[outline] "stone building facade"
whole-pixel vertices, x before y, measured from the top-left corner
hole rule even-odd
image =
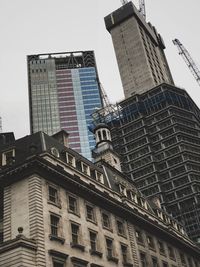
[[[42,132],[37,133],[15,140],[13,135],[0,134],[0,183],[1,195],[0,200],[3,210],[1,217],[0,266],[5,267],[29,266],[52,267],[111,267],[115,266],[134,267],[143,267],[147,266],[158,267],[180,267],[185,266],[200,267],[200,252],[198,247],[189,239],[181,225],[156,205],[143,197],[132,182],[118,170],[104,161],[100,160],[94,164],[76,152],[57,141],[54,137],[50,137]],[[66,141],[65,133],[61,131],[59,140]]]

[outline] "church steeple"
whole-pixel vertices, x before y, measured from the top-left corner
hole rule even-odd
[[[94,130],[95,138],[96,142],[96,146],[94,150],[93,151],[93,157],[96,163],[97,162],[102,159],[104,160],[112,166],[118,170],[121,171],[121,167],[119,155],[113,150],[111,135],[109,128],[106,124],[100,123],[102,124],[98,124]]]

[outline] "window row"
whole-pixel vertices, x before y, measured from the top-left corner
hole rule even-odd
[[[198,261],[195,259],[190,258],[192,257],[187,257],[181,252],[180,251],[179,256],[180,260],[182,265],[180,266],[185,267],[198,267]],[[155,256],[151,256],[150,262],[151,260],[151,266],[154,267],[175,267],[178,265],[170,265],[165,261],[162,260],[161,263],[162,263],[160,266],[159,261]],[[142,266],[143,267],[148,267],[149,265],[149,261],[148,257],[145,252],[141,251],[140,252],[140,259]]]
[[[73,195],[68,195],[67,199],[68,203],[68,211],[76,215],[80,216],[80,213],[79,202],[77,197]],[[91,204],[87,203],[85,205],[85,211],[86,219],[91,222],[97,224],[96,208]],[[113,226],[111,220],[111,214],[105,211],[101,211],[101,218],[102,226],[108,230],[112,230]],[[50,203],[55,204],[59,206],[60,202],[58,196],[58,189],[52,186],[49,186],[49,194],[48,198]],[[126,232],[125,225],[123,221],[124,220],[116,219],[116,226],[118,234],[125,237],[126,236]]]
[[[130,262],[130,252],[128,248],[128,245],[123,243],[118,244],[113,238],[106,236],[104,236],[104,243],[103,247],[107,248],[106,249],[107,258],[109,261],[113,261],[117,263],[118,263],[118,259],[116,256],[118,255],[117,250],[118,245],[120,245],[121,254],[122,260],[123,258],[123,263],[127,263]],[[75,222],[70,221],[70,226],[71,238],[70,247],[78,249],[84,252],[85,248],[81,231],[81,225]],[[88,236],[90,248],[90,254],[102,257],[103,253],[102,252],[102,239],[100,239],[98,232],[91,229],[88,229]],[[56,215],[52,214],[50,214],[50,224],[51,230],[50,239],[60,241],[64,244],[64,239],[60,237],[60,228],[59,230],[60,224],[60,217]]]

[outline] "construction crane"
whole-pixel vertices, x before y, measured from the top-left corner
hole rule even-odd
[[[200,86],[200,71],[196,65],[194,61],[187,50],[186,49],[183,45],[178,39],[174,39],[173,42],[173,44],[177,46],[179,51],[179,53],[183,58],[187,65],[190,70],[198,83]]]
[[[122,5],[124,5],[128,3],[128,0],[121,0]]]
[[[102,84],[99,80],[99,78],[96,79],[96,80],[99,86],[101,98],[102,98],[102,108],[97,108],[91,115],[93,119],[93,125],[97,125],[99,123],[104,123],[109,120],[114,116],[116,116],[116,104],[111,104],[109,100],[105,90]],[[90,130],[91,130],[93,126],[91,125],[89,126]]]
[[[143,19],[146,19],[146,15],[145,4],[145,0],[139,0],[139,10],[140,14],[145,18]]]
[[[145,3],[145,0],[139,0],[139,12],[144,18],[145,20],[146,18]],[[124,5],[128,3],[128,0],[121,0],[122,5]]]

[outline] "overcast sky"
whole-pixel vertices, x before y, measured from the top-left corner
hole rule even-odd
[[[97,66],[101,82],[109,97],[112,102],[120,101],[123,97],[122,87],[110,34],[106,31],[103,18],[110,13],[121,6],[120,0],[10,0],[0,0],[0,47],[1,51],[0,62],[0,115],[3,121],[3,131],[13,131],[17,138],[29,134],[28,86],[27,83],[27,69],[26,56],[31,54],[90,50],[94,50],[96,56]],[[146,0],[147,21],[151,21],[158,31],[163,37],[167,48],[165,51],[176,85],[186,89],[196,103],[200,108],[200,88],[190,72],[182,58],[178,53],[177,47],[172,44],[172,39],[177,38],[184,44],[198,65],[200,61],[200,56],[199,52],[200,42],[199,28],[200,22],[200,0]],[[133,1],[137,6],[139,1]]]

